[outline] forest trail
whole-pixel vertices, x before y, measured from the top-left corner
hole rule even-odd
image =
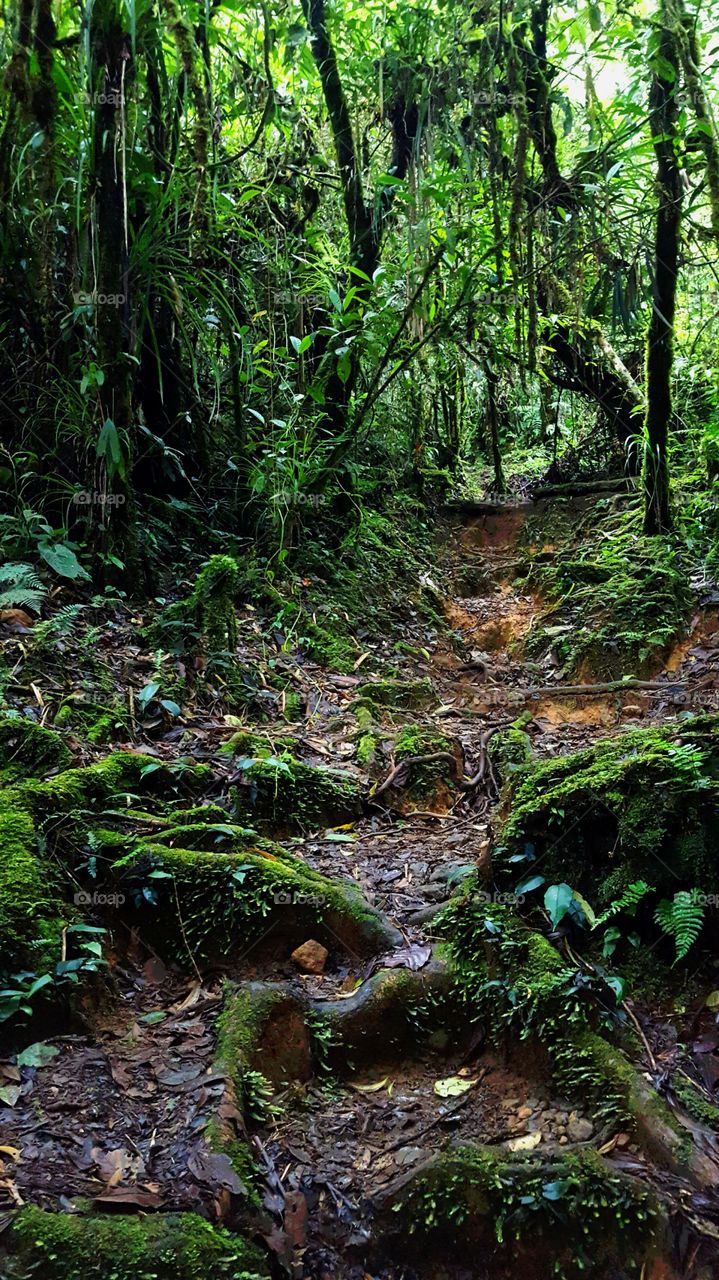
[[[259,729],[277,754],[294,735],[297,756],[305,762],[356,774],[357,689],[370,701],[374,682],[383,718],[363,721],[366,761],[376,777],[362,814],[333,812],[324,828],[293,832],[281,807],[262,827],[263,837],[282,840],[310,869],[338,883],[355,883],[382,923],[371,944],[364,929],[307,925],[304,902],[289,893],[248,944],[185,975],[153,950],[154,930],[116,934],[112,967],[116,1000],[88,1006],[70,1034],[49,1031],[38,1061],[8,1058],[0,1067],[6,1105],[0,1107],[4,1167],[0,1190],[8,1214],[25,1203],[70,1213],[88,1199],[97,1211],[194,1211],[250,1234],[267,1247],[277,1273],[320,1280],[402,1280],[478,1276],[461,1255],[427,1253],[405,1212],[394,1212],[406,1188],[442,1154],[468,1144],[536,1162],[550,1183],[555,1162],[571,1152],[600,1149],[607,1164],[661,1188],[668,1178],[690,1217],[699,1192],[679,1171],[669,1175],[636,1135],[608,1130],[589,1104],[561,1095],[535,1051],[520,1042],[491,1048],[487,1029],[453,1004],[437,914],[466,876],[486,866],[497,820],[501,770],[491,751],[492,735],[521,719],[537,758],[554,757],[635,726],[661,724],[683,707],[710,707],[719,654],[719,623],[711,610],[694,619],[692,633],[668,654],[643,687],[577,692],[552,652],[540,662],[526,657],[525,638],[549,609],[515,574],[527,506],[459,520],[447,533],[447,553],[456,589],[443,607],[462,644],[438,643],[432,654],[413,644],[402,656],[402,684],[307,669],[308,717],[299,728]],[[658,1078],[668,1029],[638,1008],[637,1069]],[[209,733],[195,754],[217,765],[210,800],[218,801],[241,771],[235,758],[217,755]],[[247,1211],[245,1181],[232,1154],[238,1139],[246,1139],[260,1170],[259,1198]],[[303,973],[290,952],[311,938],[326,948],[314,972]],[[244,1097],[239,1097],[227,1044],[245,1054]],[[713,1161],[719,1152],[714,1134],[696,1125],[693,1140]],[[428,761],[436,734],[453,743],[454,760]],[[506,1280],[517,1271],[498,1255],[483,1277]],[[523,1275],[546,1274],[529,1249]],[[394,748],[403,732],[410,745],[398,767]],[[554,547],[543,543],[529,549],[550,557]],[[658,1267],[647,1280],[672,1276]]]

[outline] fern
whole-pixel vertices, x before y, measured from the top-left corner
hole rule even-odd
[[[655,890],[641,879],[628,886],[618,898],[613,900],[610,905],[597,919],[594,927],[598,927],[623,911],[633,915],[639,902],[649,893]]]
[[[83,612],[86,606],[82,604],[70,604],[60,608],[52,617],[36,625],[34,629],[34,648],[39,648],[50,641],[67,634],[72,630],[78,618],[79,614]]]
[[[672,900],[663,899],[657,906],[655,912],[655,920],[664,931],[674,939],[676,951],[675,963],[685,957],[699,936],[704,920],[704,906],[697,899],[695,891],[678,891]]]
[[[23,562],[11,562],[0,566],[0,609],[23,608],[39,612],[47,596],[47,589],[31,565]]]

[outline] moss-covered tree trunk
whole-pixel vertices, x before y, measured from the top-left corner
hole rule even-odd
[[[657,182],[658,204],[655,234],[653,301],[647,339],[647,399],[644,474],[645,500],[644,532],[653,535],[667,531],[671,526],[667,449],[672,412],[671,380],[673,357],[673,337],[678,267],[682,193],[682,181],[678,155],[677,106],[676,95],[677,75],[669,70],[678,66],[676,42],[670,26],[665,3],[662,7],[662,28],[657,60],[653,71],[650,95],[650,123],[657,163]]]
[[[719,245],[719,142],[713,116],[704,87],[700,67],[700,59],[696,28],[696,17],[688,13],[683,0],[672,0],[675,19],[674,27],[687,97],[696,120],[696,139],[705,156],[707,184],[709,192],[711,224],[716,240]]]

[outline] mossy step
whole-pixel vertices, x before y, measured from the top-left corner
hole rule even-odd
[[[78,915],[77,908],[66,899],[78,887],[73,877],[63,875],[63,838],[67,828],[59,819],[79,814],[73,833],[73,849],[91,806],[114,796],[118,804],[128,795],[166,785],[171,773],[150,756],[118,752],[93,765],[67,769],[43,780],[33,776],[18,781],[0,793],[0,969],[11,973],[18,964],[33,969],[47,959],[46,953],[58,942],[63,927]],[[22,739],[29,753],[33,744],[41,744],[43,761],[67,763],[66,749],[55,734],[40,730],[51,741],[37,737],[35,725],[28,736],[24,726]],[[46,820],[50,820],[54,858],[44,857]],[[188,769],[183,776],[187,780],[207,776],[206,766]]]
[[[23,780],[40,776],[52,770],[67,768],[72,762],[72,753],[59,735],[26,718],[9,716],[0,718],[0,786],[8,786]]]
[[[113,886],[127,897],[125,911],[139,921],[139,928],[151,931],[154,946],[182,962],[238,957],[264,938],[270,948],[279,945],[287,954],[310,934],[364,955],[401,944],[401,933],[363,899],[355,885],[328,879],[280,846],[249,835],[238,853],[208,852],[191,848],[169,847],[158,841],[138,841],[131,853],[110,868]],[[143,901],[142,887],[152,886],[155,903]]]
[[[219,1280],[268,1280],[269,1270],[259,1249],[239,1237],[193,1214],[126,1216],[78,1215],[51,1213],[29,1205],[18,1213],[0,1239],[0,1274],[3,1280],[113,1280]]]
[[[306,831],[353,820],[360,815],[362,804],[362,789],[359,779],[345,771],[280,759],[251,758],[243,769],[239,783],[232,791],[236,814],[239,820],[262,826],[271,825],[275,832]]]
[[[467,884],[446,910],[442,926],[448,937],[457,987],[475,1018],[482,1017],[488,1029],[508,1047],[508,1035],[532,1041],[538,1062],[544,1054],[555,1085],[565,1097],[580,1099],[607,1133],[621,1129],[633,1133],[653,1162],[701,1187],[719,1187],[719,1169],[701,1150],[666,1103],[622,1051],[594,1030],[592,1005],[576,982],[577,971],[544,936],[526,927],[508,908],[488,903]]]
[[[581,1280],[613,1280],[618,1275],[641,1275],[665,1249],[663,1234],[665,1220],[661,1204],[638,1178],[618,1172],[596,1152],[586,1151],[548,1158],[504,1156],[489,1148],[465,1144],[430,1158],[373,1196],[379,1215],[379,1230],[390,1253],[402,1249],[404,1260],[431,1262],[436,1252],[445,1261],[471,1256],[477,1275],[485,1268],[500,1280],[523,1273],[537,1280]]]
[[[348,996],[340,999],[308,999],[281,983],[253,982],[228,990],[218,1026],[218,1056],[240,1093],[242,1075],[247,1069],[260,1070],[274,1085],[309,1079],[318,1063],[331,1066],[339,1074],[355,1071],[359,1061],[379,1059],[389,1051],[401,1056],[426,1053],[428,1025],[433,1031],[451,1027],[456,1041],[465,1032],[470,1035],[461,1007],[453,997],[453,974],[443,958],[434,956],[422,970],[380,969]]]

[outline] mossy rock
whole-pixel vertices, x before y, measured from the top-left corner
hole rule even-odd
[[[126,1216],[91,1216],[51,1213],[29,1206],[19,1212],[2,1238],[3,1280],[30,1280],[30,1276],[50,1280],[209,1280],[267,1280],[270,1272],[258,1248],[193,1214]]]
[[[637,729],[579,752],[542,762],[517,774],[504,805],[504,820],[493,858],[493,870],[503,885],[515,882],[532,868],[528,861],[520,873],[510,860],[528,849],[541,859],[544,878],[568,882],[595,906],[605,907],[631,883],[643,878],[664,895],[700,887],[704,894],[718,893],[719,881],[719,717],[706,714],[657,729]]]
[[[8,786],[24,779],[41,777],[50,771],[66,768],[72,763],[72,753],[59,735],[28,719],[17,717],[0,718],[0,786]]]
[[[427,677],[413,680],[387,679],[367,682],[357,687],[354,697],[370,707],[398,708],[420,710],[437,703],[437,696],[431,680]]]
[[[270,825],[275,832],[307,831],[350,821],[358,817],[361,811],[361,790],[359,780],[349,773],[288,760],[251,758],[242,771],[242,779],[232,792],[237,818],[262,826]]]
[[[398,1244],[411,1259],[464,1259],[470,1254],[475,1269],[505,1280],[523,1273],[537,1280],[551,1280],[559,1274],[566,1280],[613,1280],[617,1274],[638,1276],[657,1254],[655,1233],[661,1214],[656,1197],[636,1178],[616,1171],[595,1152],[587,1151],[548,1158],[504,1157],[491,1148],[459,1145],[398,1179],[381,1197],[380,1212],[390,1250]]]

